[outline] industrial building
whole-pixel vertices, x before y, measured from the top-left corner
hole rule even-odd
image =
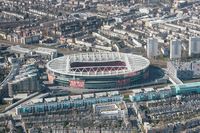
[[[94,104],[93,107],[93,111],[94,113],[106,118],[110,118],[114,117],[123,118],[128,114],[127,108],[125,103],[124,101],[120,102],[122,101],[114,103],[106,103]]]

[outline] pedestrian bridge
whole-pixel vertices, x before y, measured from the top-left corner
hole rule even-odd
[[[171,81],[173,85],[182,84],[184,83],[178,78],[174,76],[170,75],[169,76],[170,83]]]

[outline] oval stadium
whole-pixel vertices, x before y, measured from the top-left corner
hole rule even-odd
[[[71,88],[86,89],[106,89],[119,88],[134,85],[137,81],[142,80],[148,77],[148,68],[150,64],[149,60],[139,55],[123,53],[115,52],[92,52],[90,53],[81,53],[63,56],[58,58],[56,58],[47,63],[47,68],[48,78],[49,82],[59,85],[64,86]]]

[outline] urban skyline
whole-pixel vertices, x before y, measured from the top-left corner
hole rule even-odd
[[[200,133],[200,128],[200,13],[200,1],[195,0],[77,0],[0,0],[0,133],[184,133]]]

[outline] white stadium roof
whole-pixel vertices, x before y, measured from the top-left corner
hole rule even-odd
[[[139,55],[123,53],[115,52],[92,52],[90,53],[81,53],[63,56],[58,58],[56,58],[47,63],[47,69],[52,72],[61,74],[65,75],[80,76],[108,76],[117,75],[128,74],[130,73],[139,71],[144,69],[148,67],[150,64],[149,60]],[[71,67],[70,64],[74,62],[85,62],[89,63],[89,62],[93,63],[100,62],[98,63],[105,62],[111,62],[114,61],[120,61],[125,63],[125,66],[109,66],[109,71],[106,67],[108,66],[95,66],[75,67]],[[100,70],[101,68],[101,71],[97,71]]]

